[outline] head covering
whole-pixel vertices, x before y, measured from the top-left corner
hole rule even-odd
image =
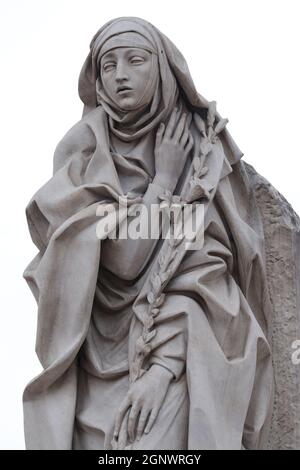
[[[175,77],[170,68],[164,47],[159,35],[151,24],[138,18],[122,17],[107,23],[95,35],[90,45],[90,52],[81,71],[79,82],[79,94],[85,105],[83,115],[101,103],[109,116],[110,127],[118,136],[125,140],[133,140],[147,133],[161,122],[166,119],[174,107],[178,98],[178,89]],[[107,96],[102,86],[99,67],[101,56],[113,47],[139,47],[147,50],[152,53],[152,70],[142,98],[142,104],[146,104],[148,99],[152,99],[149,109],[143,111],[142,115],[138,110],[126,112],[117,108],[115,103]],[[118,132],[115,127],[116,122],[121,123],[123,128],[127,123],[131,124],[131,134],[126,136],[124,132]]]
[[[146,37],[141,34],[137,32],[132,32],[128,31],[128,32],[119,33],[112,36],[105,40],[105,42],[101,41],[102,44],[101,49],[97,54],[97,63],[99,67],[101,57],[107,52],[115,48],[124,47],[128,47],[141,48],[146,50],[152,53],[157,55],[157,53],[151,42]],[[98,45],[99,36],[96,41],[96,50],[99,49]]]

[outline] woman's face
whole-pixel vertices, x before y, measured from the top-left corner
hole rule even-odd
[[[117,105],[120,108],[127,111],[137,109],[141,104],[140,100],[145,92],[146,85],[152,72],[152,54],[144,49],[125,47],[120,47],[109,51],[101,57],[101,78],[104,89],[109,96]]]

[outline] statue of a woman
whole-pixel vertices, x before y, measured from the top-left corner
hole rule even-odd
[[[44,371],[26,387],[24,394],[25,431],[27,447],[31,449],[219,449],[263,448],[267,442],[272,408],[273,376],[268,334],[271,310],[266,280],[262,232],[253,229],[256,210],[249,197],[240,160],[242,155],[226,128],[227,120],[218,115],[214,102],[209,102],[197,93],[184,58],[171,41],[150,23],[139,18],[125,17],[109,21],[95,35],[79,78],[79,93],[84,105],[83,118],[72,127],[58,144],[55,152],[53,177],[34,195],[27,208],[29,228],[39,253],[23,273],[38,302],[39,311],[36,350]],[[129,207],[141,202],[147,208],[164,201],[168,206],[202,203],[204,212],[204,245],[196,250],[187,250],[183,239],[165,238],[112,239],[99,232],[99,210],[113,204],[121,213],[125,199]]]

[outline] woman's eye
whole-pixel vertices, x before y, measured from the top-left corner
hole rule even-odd
[[[144,59],[140,57],[134,57],[130,59],[130,62],[133,64],[139,64],[144,62]]]
[[[104,64],[103,69],[104,71],[108,71],[112,70],[115,66],[115,64],[113,63],[106,63],[108,64]]]

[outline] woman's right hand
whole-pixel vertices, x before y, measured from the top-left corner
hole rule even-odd
[[[155,163],[156,173],[154,181],[153,181],[169,190],[173,193],[185,164],[187,155],[193,146],[193,138],[189,128],[191,118],[187,114],[183,113],[180,118],[177,125],[176,125],[178,110],[175,108],[172,113],[169,121],[166,127],[162,122],[159,127],[156,135],[155,152]]]

